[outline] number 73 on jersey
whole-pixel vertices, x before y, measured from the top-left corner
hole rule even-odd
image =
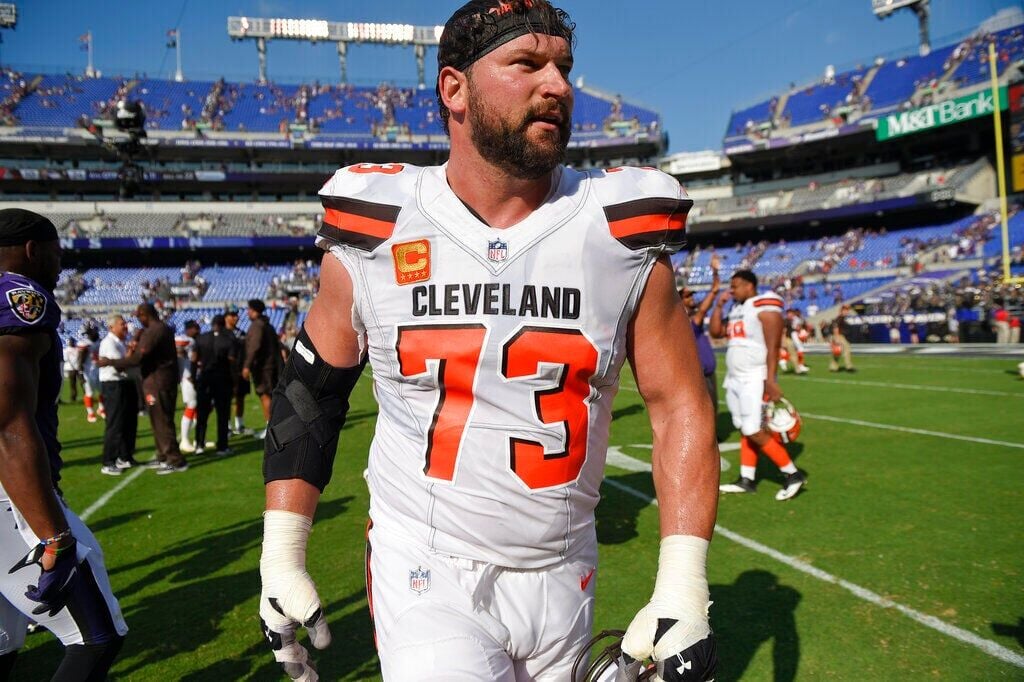
[[[522,325],[502,345],[500,366],[497,371],[503,381],[522,384],[523,390],[532,394],[533,418],[538,425],[563,424],[564,434],[561,450],[546,453],[541,442],[508,436],[509,468],[531,489],[550,488],[568,484],[577,478],[586,458],[589,422],[588,400],[591,394],[591,380],[596,372],[599,354],[593,342],[577,329]],[[399,327],[396,345],[401,375],[415,377],[436,372],[437,402],[426,438],[424,472],[429,477],[452,482],[469,417],[476,399],[474,388],[480,384],[481,356],[488,329],[482,324],[415,325]],[[557,383],[547,388],[536,388],[527,382],[553,366],[557,368]]]

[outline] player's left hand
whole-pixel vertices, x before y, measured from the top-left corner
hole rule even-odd
[[[636,615],[627,630],[622,642],[622,651],[636,660],[652,659],[658,667],[654,682],[701,682],[713,680],[717,666],[717,649],[714,635],[706,618],[690,618],[669,615],[675,610],[665,605],[660,605],[652,601]]]
[[[251,376],[251,371],[247,368],[243,368],[241,372],[241,376],[243,380],[249,380]]]
[[[41,571],[36,585],[29,585],[24,595],[29,599],[40,604],[32,611],[33,615],[45,614],[52,617],[65,607],[78,578],[77,545],[72,537],[69,542],[63,543],[61,554],[56,557],[50,568],[44,570],[43,566],[44,546],[40,544],[33,548],[9,573],[29,565],[37,565]]]
[[[764,397],[767,402],[775,402],[781,399],[783,396],[782,390],[776,381],[770,380],[765,381]]]

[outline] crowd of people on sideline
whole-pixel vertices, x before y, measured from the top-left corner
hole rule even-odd
[[[132,311],[137,324],[116,312],[104,319],[105,336],[97,319],[86,320],[80,338],[68,337],[63,352],[63,369],[70,401],[77,404],[79,382],[84,389],[82,398],[88,423],[104,422],[103,474],[114,476],[139,465],[154,469],[159,475],[188,471],[187,454],[202,454],[211,447],[219,457],[230,454],[229,435],[265,437],[265,428],[257,432],[244,424],[245,398],[254,392],[260,400],[265,422],[269,420],[270,395],[282,370],[288,347],[266,316],[266,304],[261,299],[251,299],[245,312],[251,322],[245,334],[238,327],[240,310],[233,305],[204,322],[210,330],[202,333],[199,320],[187,319],[178,334],[164,322],[156,304],[143,302]],[[156,455],[143,463],[135,458],[139,416],[148,415],[156,443]],[[216,441],[206,440],[208,420],[215,414],[217,429]],[[184,408],[178,425],[174,420],[179,390]]]

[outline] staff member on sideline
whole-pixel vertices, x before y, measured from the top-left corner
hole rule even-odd
[[[225,455],[232,453],[228,445],[229,431],[229,420],[233,388],[232,375],[237,345],[233,335],[225,329],[224,315],[214,315],[211,324],[211,331],[198,335],[192,359],[198,398],[196,432],[197,453],[201,451],[206,442],[207,426],[212,407],[216,411],[217,429],[216,454]]]
[[[178,447],[174,417],[177,395],[177,357],[172,329],[161,321],[153,304],[146,303],[138,306],[136,315],[143,328],[134,351],[122,360],[107,361],[101,358],[100,367],[110,364],[119,369],[139,366],[142,379],[142,390],[148,410],[157,450],[156,459],[161,463],[155,467],[157,474],[183,473],[189,467]]]
[[[127,325],[122,315],[114,314],[107,319],[108,333],[99,346],[99,377],[101,394],[108,411],[104,434],[103,464],[100,473],[116,476],[136,464],[134,457],[136,442],[138,415],[138,396],[135,377],[127,370],[118,369],[109,363],[124,358],[127,354],[125,342],[127,335]]]
[[[281,344],[276,332],[264,312],[266,307],[263,301],[258,299],[250,299],[248,303],[247,314],[251,323],[245,338],[244,358],[241,375],[242,380],[251,381],[261,402],[265,423],[269,423],[270,416],[271,396],[283,368],[283,358],[281,350]],[[256,436],[263,439],[266,434],[266,427]]]

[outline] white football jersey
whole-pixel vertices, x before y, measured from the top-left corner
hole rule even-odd
[[[186,335],[176,335],[174,339],[177,355],[179,381],[190,381],[192,378],[191,365],[191,355],[195,348],[195,339]]]
[[[78,348],[84,347],[88,349],[84,356],[82,367],[83,373],[93,373],[98,371],[98,366],[96,363],[98,359],[101,340],[91,341],[87,338],[78,341]]]
[[[738,378],[766,380],[767,376],[767,347],[765,343],[764,331],[759,315],[765,311],[782,315],[783,301],[774,291],[763,294],[750,297],[741,304],[734,302],[728,314],[727,329],[728,343],[726,357],[727,375]]]
[[[555,187],[546,202],[522,222],[505,230],[483,224],[450,190],[445,168],[363,164],[338,170],[320,192],[326,215],[317,240],[346,266],[354,285],[353,325],[365,339],[380,410],[370,454],[368,478],[374,527],[403,535],[440,552],[510,567],[535,568],[557,563],[594,535],[593,513],[603,475],[612,405],[625,355],[626,328],[657,256],[681,247],[690,201],[674,179],[654,169],[626,168],[582,173],[564,167],[555,172]]]

